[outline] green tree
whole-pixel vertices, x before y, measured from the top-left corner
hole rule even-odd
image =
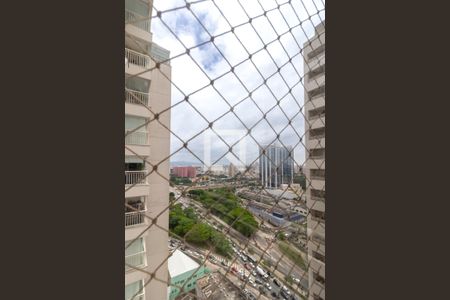
[[[183,236],[192,229],[195,225],[195,221],[184,216],[181,216],[179,220],[178,225],[173,229],[174,233],[180,236]]]
[[[196,223],[190,230],[186,235],[186,241],[198,244],[203,244],[211,238],[212,233],[212,229],[209,225],[202,223]]]
[[[229,242],[225,237],[224,235],[216,231],[212,233],[211,240],[211,241],[215,247],[216,252],[222,255],[229,257],[232,250],[231,246]]]
[[[189,208],[184,209],[184,211],[183,211],[186,217],[191,219],[195,221],[197,221],[198,218],[193,208],[191,207],[187,207]]]

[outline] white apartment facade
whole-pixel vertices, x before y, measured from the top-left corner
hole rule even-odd
[[[169,59],[169,52],[152,42],[151,24],[152,0],[125,0],[125,204],[125,299],[151,300],[167,299],[167,283],[156,280],[149,281],[151,274],[163,281],[168,280],[168,268],[165,259],[169,256],[168,245],[168,232],[153,225],[147,230],[152,221],[147,216],[154,218],[158,215],[156,224],[168,230],[168,210],[164,211],[169,204],[169,182],[160,175],[169,178],[169,161],[161,162],[170,154],[169,131],[160,124],[170,127],[170,110],[164,113],[160,113],[169,107],[171,102],[171,67],[165,60]],[[158,113],[158,121],[149,121]],[[159,63],[159,68],[146,72],[154,67]],[[157,171],[153,169],[157,164]]]
[[[304,44],[303,54],[304,58],[305,88],[305,111],[306,119],[305,123],[306,137],[306,155],[305,172],[307,180],[306,198],[306,202],[309,213],[307,217],[308,249],[308,262],[309,300],[318,300],[325,299],[325,24],[321,23],[315,29],[315,34],[310,41]]]

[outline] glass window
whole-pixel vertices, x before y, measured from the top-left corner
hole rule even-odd
[[[141,280],[134,282],[125,286],[125,300],[127,300],[132,299],[134,295],[140,295],[144,293],[143,288],[143,281]],[[136,297],[133,299],[143,299],[143,297]]]

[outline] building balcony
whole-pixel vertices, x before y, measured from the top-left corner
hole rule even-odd
[[[148,106],[149,100],[149,94],[125,88],[125,103]]]
[[[125,215],[125,227],[127,228],[132,227],[138,225],[145,224],[145,215],[146,211],[145,209],[143,210],[136,211],[130,212],[126,212]]]
[[[125,63],[128,68],[132,67],[129,65],[133,65],[141,68],[148,69],[150,68],[151,64],[151,60],[150,56],[146,55],[130,49],[126,48],[125,49]]]
[[[145,298],[145,291],[144,282],[142,279],[135,281],[125,286],[125,300],[144,300]]]
[[[325,124],[326,120],[324,115],[313,119],[309,119],[309,124],[311,129],[314,129],[325,128],[326,125]]]
[[[130,130],[125,130],[125,144],[128,145],[140,145],[147,146],[149,145],[148,138],[148,132],[141,131],[137,131],[133,132]]]
[[[325,138],[326,137],[321,137],[323,138],[313,139],[307,139],[306,144],[307,149],[311,150],[310,151],[314,149],[321,149],[326,147]]]
[[[152,38],[151,27],[151,18],[137,14],[126,9],[125,10],[125,32],[142,40],[146,41],[151,42]]]
[[[142,251],[137,253],[125,256],[125,270],[128,271],[133,270],[133,266],[135,268],[142,268],[146,266],[147,266],[146,257],[146,252],[144,251]]]
[[[325,170],[323,169],[312,169],[311,168],[309,178],[310,176],[311,180],[325,180]]]
[[[307,111],[322,107],[325,107],[325,93],[321,93],[323,94],[319,94],[309,99],[305,99],[305,107]]]
[[[148,172],[147,170],[144,170],[140,171],[125,171],[125,185],[142,184],[147,184],[147,176]]]
[[[305,84],[305,89],[307,92],[317,90],[315,89],[320,89],[317,91],[321,91],[320,87],[326,86],[325,85],[325,74],[324,72],[315,75],[307,80]],[[316,68],[315,69],[315,70],[319,68],[320,70],[320,67]],[[313,72],[314,70],[310,71]]]

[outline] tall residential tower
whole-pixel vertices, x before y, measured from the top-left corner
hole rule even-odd
[[[293,180],[294,164],[292,147],[287,147],[275,145],[270,145],[266,147],[260,147],[259,152],[259,175],[262,186],[266,188],[278,188],[282,184],[292,184]]]
[[[152,42],[151,24],[152,0],[125,0],[125,204],[125,299],[147,300],[152,299],[167,299],[167,289],[168,267],[165,260],[169,255],[167,242],[169,233],[153,225],[145,230],[152,222],[147,216],[153,218],[158,216],[156,224],[168,230],[168,210],[164,211],[169,206],[169,182],[161,176],[169,177],[169,163],[165,159],[170,153],[169,132],[161,124],[170,127],[170,111],[159,114],[157,121],[148,122],[155,115],[170,107],[171,97],[171,68],[168,62],[169,52]],[[150,274],[163,281],[153,280],[149,282]],[[152,70],[156,64],[160,66]]]
[[[305,88],[305,111],[306,119],[305,123],[306,137],[306,157],[305,172],[307,180],[306,196],[309,213],[307,219],[308,245],[308,257],[309,267],[308,271],[309,281],[309,300],[316,300],[325,299],[325,24],[321,23],[315,29],[315,34],[309,42],[305,43],[303,51],[304,58]]]

